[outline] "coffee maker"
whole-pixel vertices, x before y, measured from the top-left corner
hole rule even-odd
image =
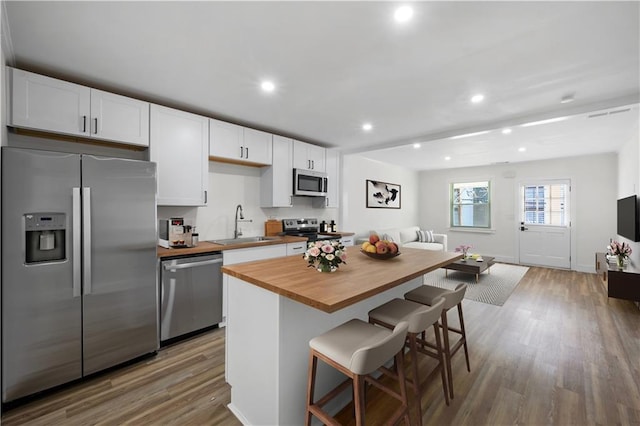
[[[158,245],[165,248],[183,248],[191,246],[192,227],[184,224],[184,218],[171,218],[169,219],[159,219],[158,234],[159,236],[158,241]]]

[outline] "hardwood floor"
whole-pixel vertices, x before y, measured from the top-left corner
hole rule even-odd
[[[422,401],[424,425],[493,425],[508,424],[531,425],[589,425],[640,424],[640,310],[631,302],[607,298],[602,284],[597,275],[540,268],[531,268],[503,307],[465,300],[464,309],[472,373],[467,373],[462,352],[455,355],[453,361],[455,397],[449,407],[445,405],[439,378],[435,377],[427,388]],[[101,375],[2,414],[2,425],[58,425],[121,424],[144,425],[236,425],[240,424],[226,407],[230,397],[229,387],[224,381],[224,329],[214,331],[162,350],[155,358]],[[373,389],[368,394],[367,424],[380,424],[393,407]],[[348,407],[338,417],[344,424],[354,424]],[[421,357],[421,368],[428,369],[431,361]],[[458,324],[452,309],[450,321]]]

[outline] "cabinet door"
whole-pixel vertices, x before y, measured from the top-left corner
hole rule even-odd
[[[294,168],[311,170],[311,163],[308,157],[307,148],[309,144],[294,139],[293,144],[293,166]]]
[[[294,161],[293,159],[294,168],[297,168],[325,172],[325,148],[299,141],[294,140]]]
[[[326,199],[326,207],[333,208],[339,208],[339,166],[340,158],[337,150],[328,149],[326,152],[326,172],[328,176],[328,187]]]
[[[93,138],[109,140],[147,147],[149,146],[149,103],[119,95],[94,89],[91,89],[91,120],[90,124],[91,134]]]
[[[157,163],[158,205],[206,206],[208,179],[208,118],[185,112],[152,104],[150,118],[151,127],[150,136],[150,159]]]
[[[273,161],[271,166],[262,168],[261,175],[261,207],[292,207],[293,173],[293,140],[277,135],[273,135]]]
[[[240,160],[244,153],[244,149],[241,144],[243,136],[243,128],[235,124],[213,119],[209,119],[210,130],[209,145],[209,154],[210,156]]]
[[[307,152],[308,158],[311,164],[311,169],[315,171],[324,172],[326,171],[325,164],[325,153],[326,149],[315,145],[308,144],[307,148]]]
[[[298,242],[294,243],[288,243],[287,246],[287,256],[298,255],[303,255],[305,252],[307,248],[307,243],[305,242]]]
[[[250,162],[267,165],[272,164],[272,140],[273,134],[249,128],[244,128],[243,137],[244,156],[243,159]]]
[[[87,87],[12,68],[8,68],[11,81],[11,97],[9,125],[13,126],[66,134],[78,136],[89,136],[90,106],[90,89]]]

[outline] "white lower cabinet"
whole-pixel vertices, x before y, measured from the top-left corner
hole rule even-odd
[[[288,252],[288,244],[277,244],[261,247],[254,247],[241,249],[223,250],[223,266],[253,261],[287,256]],[[229,279],[229,275],[223,274],[223,302],[222,313],[223,317],[220,325],[221,327],[226,325],[227,312],[227,288]]]
[[[287,246],[287,256],[296,255],[300,255],[304,254],[307,248],[307,243],[305,242],[297,242],[293,243],[288,243]]]
[[[157,204],[161,206],[204,206],[207,202],[208,176],[208,118],[178,110],[152,104],[151,108],[150,153],[150,160],[157,163],[157,181],[158,187]]]
[[[340,240],[341,242],[345,247],[354,245],[354,236],[342,236]]]

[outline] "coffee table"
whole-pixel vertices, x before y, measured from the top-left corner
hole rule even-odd
[[[448,274],[448,270],[454,270],[462,272],[475,274],[476,278],[476,283],[478,283],[480,273],[484,272],[486,269],[489,274],[490,272],[490,267],[495,264],[494,257],[485,256],[481,256],[483,261],[479,262],[474,259],[467,259],[464,261],[461,259],[449,264],[442,267],[445,269],[445,276],[449,275]]]

